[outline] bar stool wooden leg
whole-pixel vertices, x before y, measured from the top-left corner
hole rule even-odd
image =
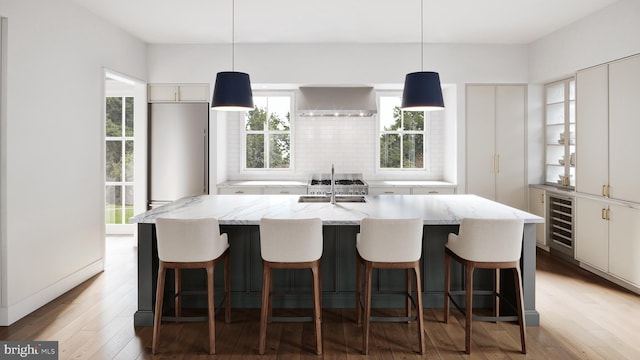
[[[152,354],[157,354],[158,346],[157,348],[160,333],[160,329],[162,313],[163,300],[165,280],[166,273],[166,269],[162,261],[160,261],[157,283],[156,294],[156,300],[154,312],[154,322],[152,344]]]
[[[465,287],[466,293],[466,309],[465,316],[466,314],[465,329],[465,353],[470,355],[471,345],[472,319],[473,313],[472,297],[473,281],[473,277],[474,267],[468,263],[465,265],[466,271]]]
[[[518,323],[520,328],[521,346],[521,352],[526,355],[526,327],[524,314],[523,293],[522,285],[521,280],[521,275],[519,267],[515,267],[514,270],[515,283],[516,293],[516,297],[518,316]]]
[[[371,286],[372,278],[372,264],[369,262],[365,262],[365,280],[364,307],[364,314],[363,337],[363,352],[366,356],[368,354],[368,350],[370,327],[371,305],[371,300],[372,290]]]
[[[419,336],[418,335],[420,345],[419,347],[420,351],[420,355],[425,353],[424,328],[423,303],[422,298],[422,293],[420,273],[419,262],[418,260],[413,268],[414,272],[414,276],[416,284],[416,301],[418,326]]]
[[[322,347],[321,314],[321,292],[320,273],[319,269],[318,262],[315,262],[311,269],[313,276],[314,310],[314,318],[316,341],[316,355],[322,355]]]
[[[176,268],[174,268],[174,285],[175,283],[174,289],[175,297],[174,295],[175,314],[176,318],[181,316],[181,299],[179,293],[180,295],[181,289],[181,278],[180,269]]]
[[[501,286],[500,281],[501,283],[500,275],[501,277],[500,269],[496,267],[495,271],[494,288],[494,294],[496,294],[494,297],[494,317],[498,318],[500,315],[500,297],[496,295],[501,293]],[[496,324],[498,321],[496,318]]]
[[[450,260],[450,256],[447,250],[445,252],[444,262],[445,266],[444,273],[445,273],[444,294],[444,318],[443,322],[448,323],[449,314],[450,310],[450,282],[451,284],[450,275],[451,265]]]
[[[208,263],[206,268],[207,276],[207,284],[208,306],[208,317],[209,339],[209,354],[211,355],[215,354],[215,319],[214,296],[214,267],[213,262]]]
[[[271,287],[271,269],[268,264],[263,262],[263,280],[261,312],[260,324],[259,347],[259,354],[262,355],[264,354],[266,346],[266,335],[267,319],[269,312],[269,295]]]
[[[410,317],[411,315],[412,301],[411,303],[412,290],[411,279],[412,281],[411,269],[406,269],[405,273],[406,275],[406,283],[407,293],[408,295],[406,299],[406,305],[405,303],[406,311],[406,317]]]

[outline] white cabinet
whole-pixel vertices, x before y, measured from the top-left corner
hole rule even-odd
[[[614,62],[609,65],[609,180],[610,188],[609,197],[633,202],[640,203],[640,168],[637,157],[640,151],[640,56],[633,57]]]
[[[270,194],[291,195],[303,195],[307,194],[307,186],[266,186],[264,189],[264,194]]]
[[[526,85],[466,85],[466,192],[500,202],[523,210],[527,209],[527,191],[525,145],[526,132],[525,128],[526,110]]]
[[[576,236],[576,259],[590,266],[635,286],[640,286],[640,229],[640,210],[624,206],[586,198],[577,198]]]
[[[455,189],[450,187],[433,187],[421,186],[419,187],[412,187],[411,189],[411,193],[415,195],[426,195],[447,194],[455,194]]]
[[[609,266],[609,239],[607,215],[608,207],[606,203],[599,201],[581,197],[575,199],[576,212],[575,223],[576,227],[575,232],[575,255],[576,259],[604,272],[608,272]]]
[[[148,84],[148,102],[152,103],[155,102],[209,102],[209,84]]]
[[[546,222],[546,194],[545,190],[537,188],[529,188],[529,212],[544,218]],[[545,223],[540,224],[536,224],[536,242],[540,247],[547,248],[546,239],[546,230]]]
[[[411,187],[406,187],[384,186],[369,186],[368,191],[368,195],[407,195],[411,194]]]
[[[640,132],[640,123],[638,116],[640,109],[640,56],[636,56],[577,72],[577,139],[576,190],[583,193],[640,203],[640,192],[637,187],[640,182],[640,167],[635,166],[637,154],[640,153],[640,142],[637,137]]]
[[[228,187],[223,187],[219,188],[219,194],[224,195],[233,195],[254,194],[264,194],[264,188],[260,186],[230,186]]]
[[[630,208],[617,205],[611,205],[609,212],[609,272],[614,275],[637,286],[640,286],[640,210]]]

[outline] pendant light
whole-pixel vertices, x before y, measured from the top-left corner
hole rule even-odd
[[[406,111],[429,111],[440,110],[444,108],[444,104],[439,74],[436,72],[427,72],[423,70],[424,58],[424,43],[423,14],[424,0],[421,0],[421,9],[420,13],[421,19],[421,71],[407,74],[405,80],[401,108]]]
[[[253,110],[254,106],[249,75],[246,73],[234,71],[235,43],[235,0],[232,0],[232,71],[217,72],[211,107],[216,110],[225,111],[242,111]]]

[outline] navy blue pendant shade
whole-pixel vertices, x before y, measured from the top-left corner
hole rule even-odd
[[[426,72],[422,71],[407,74],[405,80],[401,108],[406,111],[431,111],[444,109],[444,104],[439,74],[436,72]]]
[[[254,106],[249,75],[246,73],[231,71],[217,73],[214,89],[211,107],[216,110],[229,111],[242,111],[253,110]]]

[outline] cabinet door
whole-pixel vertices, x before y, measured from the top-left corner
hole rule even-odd
[[[608,65],[602,65],[590,69],[579,71],[576,77],[576,104],[577,108],[576,113],[577,118],[576,131],[576,191],[584,193],[603,196],[602,186],[609,184],[608,153],[608,120],[609,116],[608,101]]]
[[[219,188],[219,194],[224,195],[234,195],[255,194],[263,194],[263,187],[257,186],[231,186],[229,187]]]
[[[174,84],[150,84],[148,87],[148,102],[174,102],[178,100],[178,86]]]
[[[371,195],[407,195],[411,194],[411,187],[383,187],[378,186],[372,187],[371,185],[368,189],[368,194]]]
[[[609,219],[609,269],[610,273],[634,284],[640,287],[640,210],[633,209],[615,205],[611,205]]]
[[[419,195],[442,194],[454,194],[455,192],[454,188],[444,187],[419,186],[421,187],[412,187],[411,192],[412,194]]]
[[[274,194],[279,195],[277,194],[286,195],[303,195],[307,194],[307,186],[292,186],[288,187],[280,186],[268,186],[264,188],[264,194]]]
[[[523,210],[527,210],[527,186],[525,176],[525,141],[526,91],[525,86],[517,85],[496,86],[497,99],[496,104],[495,141],[496,145],[496,201]]]
[[[529,188],[529,212],[544,218],[546,222],[546,211],[545,190],[534,188]],[[542,224],[536,224],[536,240],[538,245],[546,246],[546,227],[544,223]]]
[[[640,152],[640,143],[639,139],[640,129],[640,55],[615,62],[609,64],[609,171],[610,197],[635,202],[640,202],[640,168],[637,157]]]
[[[466,185],[467,193],[477,195],[492,200],[496,200],[495,169],[496,165],[495,141],[496,91],[494,85],[467,85],[466,92]]]
[[[576,226],[575,239],[575,253],[576,259],[602,271],[608,272],[609,264],[609,236],[608,229],[609,225],[607,220],[602,217],[607,208],[607,204],[587,198],[576,198],[576,216],[574,221]]]
[[[184,85],[180,85],[179,88],[178,101],[187,102],[209,102],[209,84],[186,84]]]

